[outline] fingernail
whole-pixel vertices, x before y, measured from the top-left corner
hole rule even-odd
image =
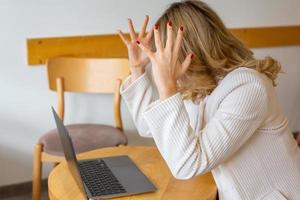
[[[183,26],[180,26],[180,30],[183,31]]]
[[[155,29],[158,30],[159,28],[159,24],[155,24]]]
[[[194,57],[194,54],[191,54],[191,59],[195,58]]]
[[[136,42],[139,46],[140,42],[138,39]]]
[[[172,27],[172,22],[170,21],[169,20],[168,25]]]

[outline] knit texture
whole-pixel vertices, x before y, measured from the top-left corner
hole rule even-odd
[[[281,111],[277,99],[275,90],[267,77],[254,70],[246,68],[239,68],[230,73],[221,81],[211,95],[199,103],[196,128],[191,127],[191,119],[179,92],[161,102],[158,98],[150,71],[148,71],[132,83],[129,77],[122,86],[120,91],[132,115],[140,135],[148,137],[153,137],[159,150],[174,176],[179,179],[186,179],[211,171],[214,176],[220,195],[220,199],[300,199],[300,151],[289,129],[286,118]]]

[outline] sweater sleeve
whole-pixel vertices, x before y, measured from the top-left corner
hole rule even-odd
[[[131,76],[128,77],[123,83],[120,88],[120,93],[127,106],[132,117],[139,134],[143,137],[152,137],[149,129],[142,115],[142,114],[148,106],[150,104],[159,98],[158,95],[157,89],[153,81],[151,70],[151,66],[149,64],[146,68],[145,73],[140,76],[139,78],[134,81],[131,81]]]
[[[175,178],[182,179],[187,179],[197,175],[206,173],[223,162],[237,151],[251,136],[259,127],[265,118],[266,112],[267,97],[265,89],[260,83],[254,82],[240,84],[240,85],[228,93],[221,102],[218,108],[203,129],[195,133],[189,123],[189,117],[179,93],[176,94],[162,101],[159,100],[150,105],[144,113],[144,116],[157,146]],[[204,119],[198,119],[200,123]]]

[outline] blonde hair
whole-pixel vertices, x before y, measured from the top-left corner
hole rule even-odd
[[[172,21],[174,30],[178,30],[181,25],[184,27],[184,36],[179,54],[179,61],[182,62],[187,55],[192,51],[195,55],[191,64],[187,71],[178,81],[178,88],[184,99],[190,99],[194,101],[198,100],[210,94],[216,88],[218,80],[222,79],[230,72],[239,67],[245,67],[254,69],[268,76],[272,81],[274,86],[276,86],[275,81],[281,68],[279,62],[268,56],[261,60],[255,59],[251,50],[246,47],[242,42],[232,35],[215,12],[205,3],[201,1],[184,1],[173,3],[155,23],[160,24],[160,33],[162,41],[166,43],[166,25],[168,21]],[[152,46],[154,49],[154,42],[152,39]]]

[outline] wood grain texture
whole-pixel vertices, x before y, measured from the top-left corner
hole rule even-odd
[[[105,58],[127,58],[127,50],[117,34],[109,34],[107,35],[92,35],[80,36],[64,37],[42,38],[33,38],[27,40],[27,50],[28,64],[33,65],[44,64],[48,58],[58,56],[90,57]],[[230,29],[230,31],[250,48],[277,47],[281,46],[300,45],[300,26],[282,26],[280,27],[265,27],[243,28],[238,28]]]
[[[63,122],[64,120],[65,103],[64,86],[64,82],[63,77],[57,77],[56,79],[56,83],[57,99],[57,105],[58,115]],[[49,81],[49,78],[48,79]]]
[[[81,159],[97,158],[102,157],[120,155],[128,155],[137,165],[143,172],[153,183],[158,189],[156,192],[117,198],[113,199],[132,200],[138,199],[141,200],[155,199],[164,200],[168,200],[170,199],[175,200],[190,199],[188,200],[210,199],[214,200],[216,197],[217,189],[211,173],[208,173],[204,175],[195,177],[189,180],[176,180],[171,174],[159,152],[156,147],[133,147],[128,146],[124,147],[118,147],[106,148],[85,153],[79,155],[78,158]],[[85,199],[85,196],[80,191],[67,168],[66,162],[64,161],[55,168],[51,173],[48,180],[49,195],[51,200]]]
[[[96,93],[110,93],[114,94],[113,105],[115,123],[115,127],[123,131],[120,106],[121,101],[120,94],[120,87],[123,81],[129,74],[129,64],[128,59],[124,58],[123,59],[117,58],[112,59],[92,58],[59,57],[55,57],[47,60],[47,67],[49,87],[52,90],[57,91],[57,98],[58,104],[57,108],[59,117],[64,121],[64,112],[65,108],[64,93],[67,92]]]
[[[61,56],[76,57],[83,57],[106,58],[127,58],[127,50],[120,39],[116,34],[109,35],[95,35],[83,36],[61,37],[47,38],[27,39],[27,50],[28,64],[32,65],[41,64],[45,64],[46,60],[51,57]]]
[[[130,72],[128,59],[108,59],[90,58],[56,57],[48,60],[47,65],[48,78],[49,84],[49,88],[54,91],[59,91],[59,87],[57,87],[57,83],[59,78],[63,79],[63,88],[62,85],[60,90],[62,90],[65,92],[72,92],[95,93],[114,93],[116,90],[116,85],[118,85],[119,80],[124,80],[128,76]]]
[[[300,26],[287,26],[285,27],[271,27],[251,28],[231,29],[231,32],[238,38],[247,46],[250,48],[259,48],[274,47],[287,46],[300,45]]]
[[[32,192],[32,199],[35,200],[40,200],[41,192],[41,176],[42,170],[41,166],[42,148],[43,148],[41,144],[36,144],[38,145],[35,145],[34,153],[33,168],[33,175]]]
[[[115,127],[123,131],[123,126],[121,114],[121,108],[120,104],[121,100],[120,89],[122,82],[122,80],[121,79],[117,79],[115,88],[114,97],[114,113]]]

